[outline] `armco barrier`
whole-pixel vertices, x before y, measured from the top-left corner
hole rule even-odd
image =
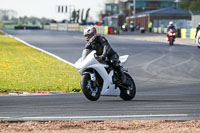
[[[194,28],[190,28],[192,29],[177,29],[177,37],[181,37],[183,39],[189,38],[190,39],[195,39],[196,29]],[[163,33],[167,34],[167,28],[154,27],[153,30],[154,33]]]

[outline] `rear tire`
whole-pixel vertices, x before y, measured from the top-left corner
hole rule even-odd
[[[95,101],[99,99],[101,92],[101,88],[100,87],[96,87],[96,92],[95,93],[91,91],[92,87],[91,89],[91,82],[93,82],[90,77],[90,75],[86,74],[88,75],[83,75],[81,81],[81,88],[83,92],[83,93],[87,99],[92,100],[90,101]]]
[[[131,76],[127,73],[125,73],[127,79],[126,79],[128,83],[129,81],[131,85],[127,87],[130,89],[120,88],[121,93],[120,91],[120,98],[121,98],[126,101],[130,101],[131,100],[135,97],[136,91],[136,87],[134,81]]]

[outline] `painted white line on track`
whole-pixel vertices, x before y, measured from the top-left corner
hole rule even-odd
[[[56,55],[51,53],[47,51],[32,45],[18,38],[11,35],[8,36],[12,38],[13,38],[19,41],[28,46],[38,50],[47,54],[59,60],[72,66],[74,66],[74,64],[60,57],[56,56]]]
[[[22,117],[22,119],[33,119],[31,120],[36,119],[91,119],[106,118],[137,118],[152,117],[186,117],[189,115],[187,114],[159,114],[157,115],[126,115],[110,116],[77,116],[61,117]]]
[[[0,117],[0,119],[10,119],[12,117]]]

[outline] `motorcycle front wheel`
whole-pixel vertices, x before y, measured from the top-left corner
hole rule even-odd
[[[173,45],[174,43],[174,41],[172,37],[170,40],[169,38],[169,45]]]
[[[135,83],[132,77],[127,73],[125,73],[127,82],[129,82],[130,85],[125,88],[120,87],[120,98],[121,98],[126,101],[132,100],[135,96],[136,92],[136,88]]]
[[[100,87],[96,87],[98,86],[94,87],[93,84],[93,82],[90,77],[90,75],[86,74],[88,75],[83,75],[81,81],[81,88],[83,92],[83,93],[87,99],[92,100],[90,101],[95,101],[99,99],[101,91]]]

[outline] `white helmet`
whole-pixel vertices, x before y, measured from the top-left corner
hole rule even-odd
[[[173,22],[171,21],[170,20],[169,25],[173,25]]]
[[[197,24],[200,26],[200,23]]]
[[[86,27],[84,30],[83,34],[86,39],[86,41],[90,43],[94,42],[97,36],[97,32],[95,27],[93,26],[88,26],[90,27]]]

